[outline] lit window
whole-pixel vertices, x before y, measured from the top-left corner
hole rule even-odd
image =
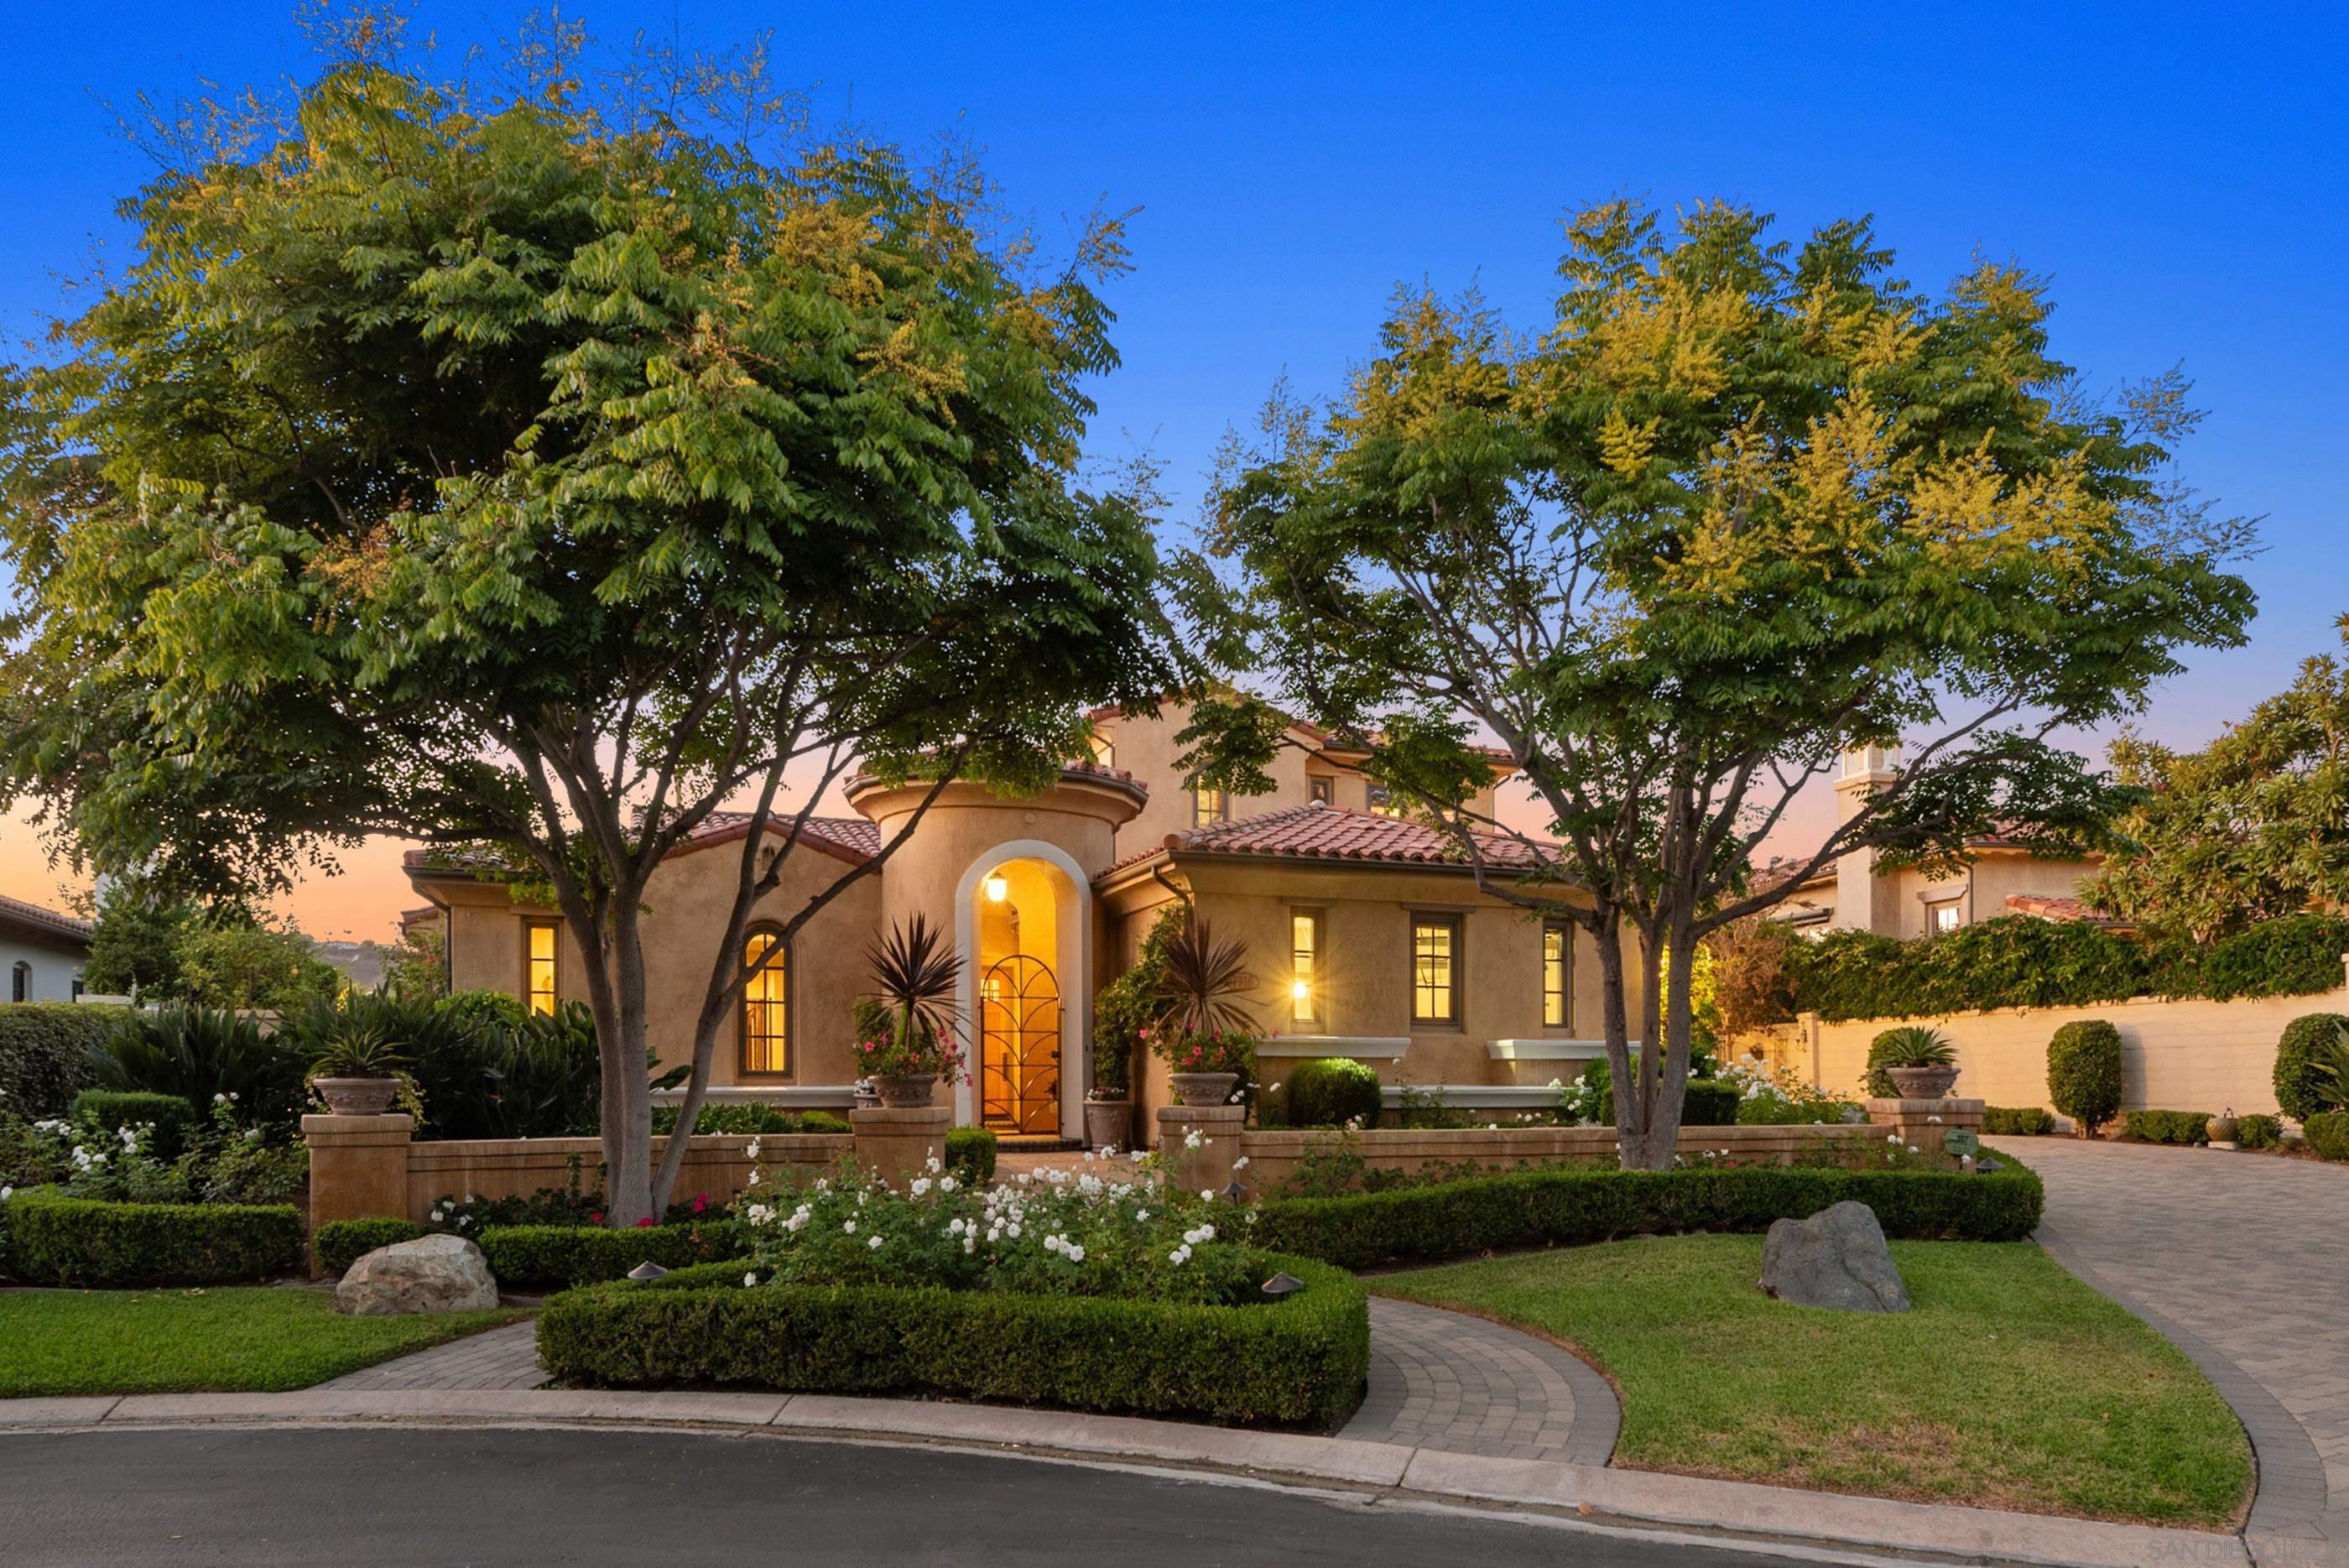
[[[1459,922],[1456,917],[1414,916],[1413,921],[1413,1015],[1414,1023],[1457,1023],[1457,968],[1459,953]]]
[[[1227,793],[1220,789],[1199,788],[1193,791],[1194,827],[1204,827],[1230,821],[1230,804]]]
[[[1091,739],[1091,747],[1093,760],[1096,765],[1106,770],[1113,770],[1115,766],[1115,744],[1111,739],[1097,734]]]
[[[1956,931],[1960,926],[1960,908],[1955,900],[1934,906],[1931,910],[1931,929],[1936,935]]]
[[[1570,971],[1571,934],[1568,927],[1552,922],[1542,929],[1543,1023],[1547,1027],[1565,1027],[1570,1021]]]
[[[1316,776],[1309,779],[1309,799],[1314,802],[1328,805],[1332,802],[1332,780],[1323,776]]]
[[[551,1016],[556,1010],[558,991],[557,971],[558,928],[553,922],[533,921],[527,925],[526,1003],[531,1013]]]
[[[789,1058],[787,986],[788,950],[774,929],[750,931],[745,941],[744,961],[750,973],[743,995],[741,1067],[744,1074],[782,1074],[790,1072]]]
[[[1405,814],[1405,807],[1400,796],[1384,785],[1373,784],[1368,786],[1368,804],[1371,813],[1392,818],[1402,818]]]
[[[1320,920],[1318,914],[1300,912],[1292,914],[1292,1022],[1311,1023],[1319,1019],[1318,997],[1319,986],[1318,966]]]

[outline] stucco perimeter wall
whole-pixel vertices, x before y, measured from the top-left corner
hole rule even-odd
[[[1770,1032],[1768,1039],[1818,1085],[1857,1095],[1869,1044],[1880,1031],[1907,1023],[1936,1027],[1955,1044],[1961,1072],[1957,1092],[2001,1106],[2051,1106],[2046,1082],[2046,1046],[2058,1027],[2078,1020],[2101,1018],[2114,1023],[2123,1038],[2123,1107],[2276,1114],[2271,1074],[2277,1040],[2290,1021],[2311,1012],[2349,1012],[2349,985],[2325,994],[2228,1001],[2140,999],[2076,1008],[2009,1009],[1940,1016],[1826,1023],[1808,1015],[1791,1029]],[[1739,1055],[1755,1039],[1732,1047]]]
[[[1545,1127],[1371,1130],[1353,1135],[1354,1147],[1370,1169],[1395,1168],[1413,1175],[1430,1167],[1454,1168],[1472,1164],[1500,1171],[1545,1165],[1614,1166],[1617,1157],[1617,1132],[1607,1127]],[[1724,1153],[1742,1162],[1791,1164],[1798,1155],[1828,1148],[1881,1151],[1883,1128],[1865,1123],[1847,1125],[1682,1127],[1678,1145],[1683,1154]],[[1244,1179],[1262,1195],[1276,1195],[1310,1147],[1335,1152],[1343,1136],[1330,1131],[1273,1129],[1243,1133]]]
[[[528,1197],[543,1189],[565,1190],[572,1180],[572,1160],[576,1158],[582,1191],[593,1192],[600,1188],[601,1144],[593,1137],[535,1139],[430,1141],[408,1146],[407,1201],[409,1218],[420,1222],[440,1199]],[[744,1189],[758,1164],[821,1170],[854,1153],[852,1135],[702,1135],[692,1137],[674,1196],[681,1202],[706,1194],[714,1209]],[[662,1158],[668,1139],[657,1136],[652,1139],[655,1163]],[[754,1140],[761,1146],[757,1165],[745,1151]]]

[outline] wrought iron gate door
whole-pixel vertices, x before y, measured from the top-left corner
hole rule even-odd
[[[981,1116],[985,1127],[1015,1133],[1053,1136],[1060,1132],[1061,994],[1051,968],[1032,955],[1014,954],[988,968],[981,982],[982,1035],[980,1072]]]

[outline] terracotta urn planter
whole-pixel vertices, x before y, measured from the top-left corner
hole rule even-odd
[[[1175,1073],[1170,1074],[1170,1083],[1180,1105],[1191,1106],[1220,1106],[1227,1103],[1239,1080],[1237,1073]]]
[[[1959,1069],[1954,1066],[1920,1067],[1895,1067],[1884,1069],[1904,1099],[1933,1100],[1946,1097],[1959,1076]]]
[[[371,1116],[384,1114],[395,1101],[400,1084],[394,1078],[363,1077],[347,1078],[322,1077],[313,1080],[313,1086],[327,1104],[330,1114],[337,1116]]]
[[[2206,1129],[2209,1143],[2213,1148],[2232,1149],[2237,1146],[2239,1125],[2238,1118],[2230,1114],[2209,1117]]]
[[[1086,1141],[1089,1147],[1099,1149],[1128,1147],[1133,1127],[1133,1105],[1129,1099],[1088,1099],[1084,1103]]]
[[[926,1106],[931,1105],[937,1078],[933,1075],[918,1076],[875,1075],[872,1082],[883,1107],[898,1108]]]

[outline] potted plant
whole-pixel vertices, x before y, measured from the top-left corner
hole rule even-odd
[[[1169,1064],[1171,1085],[1179,1102],[1186,1106],[1226,1104],[1253,1063],[1255,1019],[1244,997],[1254,990],[1254,977],[1247,971],[1245,947],[1237,940],[1216,941],[1204,920],[1191,913],[1168,933],[1163,950],[1162,1008],[1150,1033],[1149,1047]]]
[[[1886,1031],[1877,1036],[1870,1049],[1871,1065],[1889,1078],[1901,1098],[1937,1100],[1947,1096],[1960,1075],[1953,1044],[1939,1032],[1926,1026],[1907,1026]]]
[[[951,1007],[963,961],[948,948],[942,931],[917,914],[908,925],[897,925],[866,955],[876,985],[873,995],[859,1001],[854,1011],[856,1063],[862,1076],[869,1078],[884,1107],[929,1106],[938,1078],[958,1079],[963,1060]]]
[[[310,1046],[310,1065],[305,1083],[326,1102],[330,1114],[337,1116],[369,1116],[386,1113],[406,1083],[407,1057],[385,1031],[376,1024],[347,1017],[336,1026],[316,1039]]]
[[[1154,1025],[1165,1010],[1165,946],[1185,919],[1181,905],[1170,906],[1151,929],[1135,964],[1100,991],[1095,1001],[1092,1080],[1084,1110],[1087,1142],[1096,1149],[1126,1146],[1133,1134],[1133,1075],[1134,1064],[1158,1032]]]
[[[2205,1127],[2209,1143],[2212,1148],[2233,1149],[2238,1142],[2239,1119],[2230,1106],[2219,1116],[2209,1117]]]

